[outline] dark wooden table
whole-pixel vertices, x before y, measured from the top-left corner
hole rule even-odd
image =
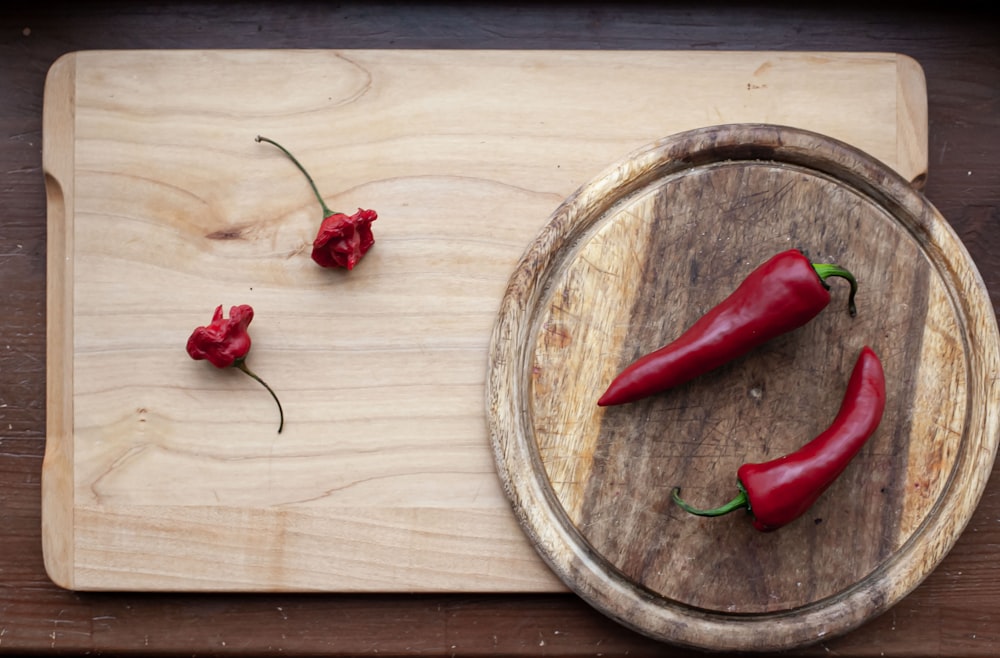
[[[60,54],[81,49],[182,48],[421,48],[742,49],[890,51],[912,55],[925,69],[929,101],[930,163],[925,193],[957,230],[981,271],[995,304],[1000,304],[1000,21],[985,14],[986,3],[947,3],[948,10],[925,11],[870,3],[851,7],[789,10],[760,3],[712,4],[530,3],[494,6],[483,3],[158,3],[99,2],[60,4],[6,3],[0,18],[0,435],[0,653],[246,655],[681,655],[687,652],[651,641],[608,620],[572,595],[289,595],[81,594],[62,590],[50,583],[43,568],[40,538],[40,477],[45,438],[46,203],[41,165],[43,83],[48,68]],[[794,655],[907,656],[994,656],[1000,654],[1000,483],[995,473],[977,512],[951,554],[917,590],[887,613],[850,634],[815,645]]]

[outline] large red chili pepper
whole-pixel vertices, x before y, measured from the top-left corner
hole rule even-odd
[[[866,345],[859,356],[852,372],[840,410],[830,427],[795,452],[764,463],[748,463],[740,467],[737,473],[739,494],[732,501],[718,508],[706,510],[695,509],[680,498],[680,487],[673,490],[673,500],[686,511],[701,516],[718,516],[743,508],[753,514],[753,526],[760,531],[773,531],[794,520],[807,511],[819,497],[840,475],[880,424],[886,401],[885,382],[882,364],[873,350]]]
[[[370,224],[378,218],[375,210],[360,209],[353,215],[332,211],[325,203],[309,173],[286,148],[272,140],[262,136],[256,136],[256,142],[268,142],[280,149],[306,177],[322,208],[323,220],[313,243],[312,258],[320,267],[329,268],[341,267],[351,271],[375,242]]]
[[[793,249],[777,254],[750,273],[733,293],[703,316],[674,341],[632,363],[615,378],[597,402],[601,407],[631,402],[681,384],[743,355],[767,341],[804,325],[826,307],[831,299],[826,279],[832,276],[846,278],[850,284],[848,307],[852,317],[856,312],[854,301],[857,290],[856,280],[850,272],[835,264],[812,264],[801,252]]]
[[[229,318],[223,318],[223,308],[220,304],[214,312],[212,320],[208,326],[199,326],[191,334],[185,347],[190,357],[196,360],[205,359],[218,368],[235,367],[262,385],[271,395],[278,407],[280,419],[278,433],[283,429],[283,410],[277,396],[267,383],[246,366],[245,360],[251,346],[251,340],[247,329],[254,316],[253,308],[248,305],[231,306]]]

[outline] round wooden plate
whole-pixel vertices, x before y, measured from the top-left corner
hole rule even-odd
[[[964,247],[938,212],[902,178],[864,153],[828,137],[785,127],[753,124],[718,126],[675,135],[635,152],[566,199],[527,251],[511,277],[492,336],[487,389],[488,416],[498,470],[515,512],[540,554],[568,586],[594,607],[631,628],[664,641],[713,650],[776,650],[801,646],[845,632],[894,605],[930,573],[951,548],[975,509],[990,474],[1000,434],[1000,337],[986,289]],[[847,284],[832,278],[832,303],[810,324],[686,385],[631,404],[599,409],[595,402],[615,375],[635,358],[670,341],[735,288],[750,271],[772,255],[796,246],[816,262],[836,262],[853,271],[860,284],[855,319],[847,313]],[[846,471],[804,517],[773,533],[759,533],[742,512],[712,519],[688,515],[670,501],[671,488],[681,486],[689,503],[710,508],[734,497],[738,466],[791,452],[829,426],[841,402],[851,368],[864,344],[880,354],[887,376],[888,405],[880,427]]]

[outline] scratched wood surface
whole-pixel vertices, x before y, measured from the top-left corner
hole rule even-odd
[[[46,90],[44,159],[49,205],[48,412],[43,491],[43,534],[47,569],[56,582],[75,589],[287,591],[565,591],[519,528],[498,481],[490,449],[483,398],[489,336],[509,276],[521,254],[566,196],[624,153],[673,132],[720,122],[767,120],[816,130],[857,144],[919,184],[926,170],[926,100],[922,72],[913,60],[891,54],[463,51],[192,51],[94,51],[67,55],[51,69]],[[351,275],[317,269],[306,253],[320,212],[301,174],[275,148],[252,141],[260,133],[283,142],[309,168],[331,207],[377,209],[376,246]],[[190,330],[208,321],[216,305],[253,304],[253,347],[248,363],[274,387],[286,408],[286,430],[275,435],[276,412],[264,390],[243,376],[189,360],[182,349]]]
[[[901,178],[865,155],[821,136],[767,125],[705,129],[658,142],[609,169],[567,201],[521,262],[510,283],[493,339],[490,390],[494,442],[500,471],[519,518],[553,568],[577,592],[608,615],[655,637],[709,649],[788,649],[844,632],[890,606],[928,575],[957,538],[973,512],[991,471],[1000,427],[1000,353],[996,323],[986,290],[964,248],[938,213]],[[860,285],[855,319],[847,311],[847,286],[832,279],[832,302],[814,321],[691,383],[632,404],[599,409],[595,402],[616,373],[638,357],[667,343],[732,291],[749,272],[772,254],[799,247],[815,262],[837,262],[855,273]],[[881,425],[852,464],[805,516],[774,533],[758,533],[741,512],[718,518],[692,517],[671,503],[671,488],[681,486],[689,503],[712,508],[735,497],[738,466],[790,453],[827,427],[839,408],[852,366],[864,344],[881,356],[887,376],[887,407]]]

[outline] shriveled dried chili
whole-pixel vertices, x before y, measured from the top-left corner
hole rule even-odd
[[[699,319],[674,341],[638,359],[622,371],[611,383],[597,402],[601,407],[631,402],[682,384],[741,356],[767,341],[804,325],[828,305],[831,297],[826,280],[830,277],[843,277],[850,283],[848,307],[851,316],[855,315],[856,280],[848,270],[833,264],[813,264],[800,251],[793,249],[777,254],[751,272],[732,294]]]
[[[333,211],[327,206],[311,176],[301,163],[282,145],[268,138],[258,135],[255,141],[270,143],[282,151],[306,177],[322,208],[323,219],[314,240],[311,257],[320,266],[326,268],[344,268],[351,271],[375,243],[371,225],[377,218],[377,213],[373,210],[360,208],[352,215]]]
[[[196,360],[205,359],[218,368],[234,367],[258,382],[269,392],[276,403],[279,411],[279,422],[278,433],[282,432],[284,419],[282,406],[277,396],[268,384],[247,367],[245,360],[252,344],[247,328],[254,316],[253,308],[248,305],[232,306],[228,318],[223,318],[223,308],[220,304],[216,309],[209,325],[197,327],[190,336],[185,347],[190,357]]]
[[[693,508],[680,497],[680,487],[673,490],[673,500],[686,511],[699,516],[719,516],[742,508],[753,514],[753,526],[760,531],[773,531],[791,522],[806,512],[820,496],[841,474],[880,424],[886,401],[885,380],[883,366],[875,352],[867,345],[861,352],[855,364],[839,411],[834,421],[825,431],[796,451],[768,462],[743,464],[737,471],[738,495],[730,502],[718,508],[706,510]]]

